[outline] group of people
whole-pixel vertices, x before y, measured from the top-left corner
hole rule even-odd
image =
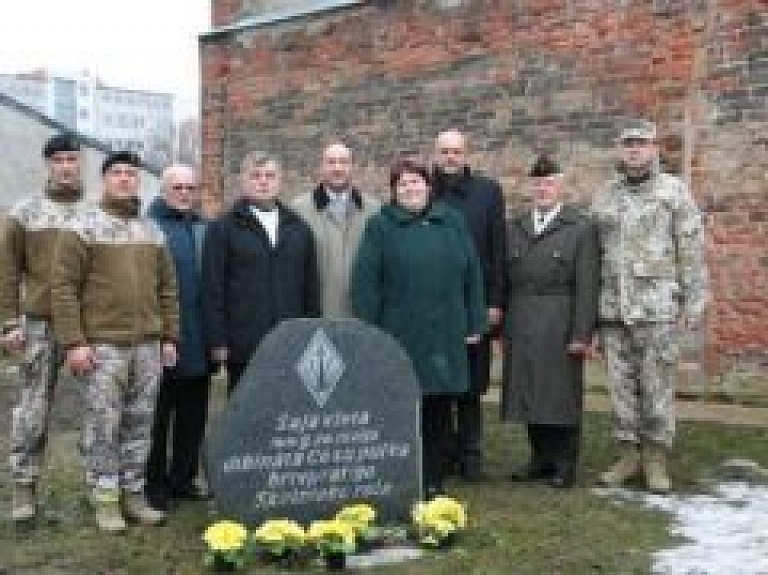
[[[19,357],[19,398],[13,410],[10,460],[13,484],[12,520],[34,519],[52,395],[61,365],[85,381],[83,442],[87,489],[101,530],[123,532],[126,517],[152,524],[162,522],[171,500],[206,496],[195,482],[204,434],[211,377],[219,365],[226,368],[229,393],[235,390],[259,341],[282,320],[301,317],[358,318],[394,335],[410,357],[422,388],[423,483],[427,496],[442,492],[445,478],[456,472],[469,482],[485,478],[482,397],[489,387],[492,337],[501,336],[505,346],[501,417],[526,424],[531,448],[530,461],[510,477],[568,487],[574,483],[579,455],[584,360],[602,349],[611,376],[620,459],[599,479],[616,485],[643,471],[651,490],[668,491],[665,454],[674,436],[673,399],[679,335],[702,318],[706,288],[700,215],[682,180],[659,172],[655,125],[642,120],[630,122],[618,137],[620,165],[616,177],[597,193],[588,211],[564,204],[563,172],[551,156],[539,156],[528,173],[533,208],[507,221],[501,185],[469,167],[466,137],[454,129],[438,134],[431,165],[419,155],[403,154],[390,167],[388,198],[363,192],[353,184],[354,162],[350,148],[338,141],[322,150],[316,188],[284,202],[279,158],[253,151],[242,160],[234,205],[212,222],[200,217],[200,178],[192,167],[175,165],[164,170],[161,193],[142,214],[138,196],[140,159],[130,152],[109,153],[102,166],[102,193],[97,206],[84,204],[79,143],[69,135],[53,136],[43,149],[48,175],[43,194],[21,199],[4,221],[0,241],[0,322],[3,348]]]

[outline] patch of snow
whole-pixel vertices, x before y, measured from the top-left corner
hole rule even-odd
[[[351,555],[347,557],[347,567],[353,569],[375,567],[383,565],[390,565],[418,559],[424,555],[424,551],[416,547],[404,546],[393,547],[374,550],[368,553]]]
[[[663,496],[630,491],[626,489],[594,489],[598,495],[610,497],[615,501],[638,501],[650,507],[670,514],[674,517],[670,532],[685,538],[686,542],[674,548],[653,553],[653,572],[660,575],[768,575],[768,487],[744,482],[719,484],[712,495]]]

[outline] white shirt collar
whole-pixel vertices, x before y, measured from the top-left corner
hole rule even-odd
[[[279,212],[277,209],[269,211],[264,211],[251,208],[254,215],[259,221],[266,232],[272,246],[274,247],[277,242],[278,228]]]
[[[562,203],[558,203],[546,212],[540,211],[538,207],[534,207],[532,214],[535,234],[541,234],[554,220],[560,212],[562,207]]]

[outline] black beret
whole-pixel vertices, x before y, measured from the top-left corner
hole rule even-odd
[[[80,143],[72,134],[58,134],[48,139],[43,149],[43,157],[47,159],[59,152],[80,152]]]
[[[529,174],[530,177],[549,177],[555,175],[562,174],[562,171],[559,165],[547,155],[541,155],[537,157],[536,161],[531,168]]]
[[[129,151],[118,151],[107,154],[101,168],[101,174],[103,175],[115,164],[125,164],[140,168],[141,162],[139,157],[136,153]]]

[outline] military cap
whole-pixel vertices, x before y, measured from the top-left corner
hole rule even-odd
[[[136,167],[140,167],[141,161],[139,157],[136,153],[129,151],[118,151],[107,154],[101,168],[101,175],[105,174],[112,166],[119,163],[130,165]]]
[[[634,119],[626,122],[620,134],[619,140],[637,139],[648,140],[655,140],[657,134],[656,125],[652,122],[642,119]]]
[[[535,162],[529,172],[529,177],[550,177],[550,176],[562,174],[562,169],[549,155],[543,154],[538,156]]]
[[[47,159],[59,152],[80,152],[80,143],[77,138],[70,134],[57,134],[48,139],[43,149],[43,157]]]

